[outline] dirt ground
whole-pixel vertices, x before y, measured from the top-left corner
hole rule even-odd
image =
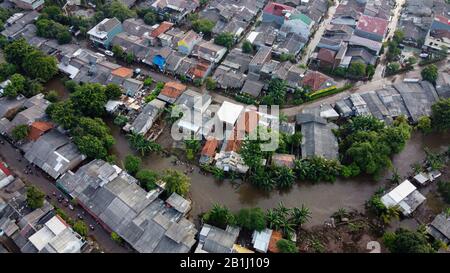
[[[372,241],[376,242],[380,241],[379,236],[376,235],[375,228],[367,217],[360,213],[355,211],[346,213],[344,216],[334,216],[334,227],[331,221],[326,223],[322,226],[316,226],[306,230],[302,229],[298,234],[297,239],[298,239],[297,244],[301,252],[308,253],[319,253],[323,252],[332,253],[367,253],[371,252],[372,248],[368,248],[368,243]]]

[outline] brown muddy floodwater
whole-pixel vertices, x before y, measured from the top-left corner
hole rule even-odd
[[[49,90],[54,90],[58,93],[59,97],[59,100],[67,100],[65,99],[69,98],[70,92],[65,88],[64,83],[65,78],[61,77],[55,77],[49,81],[45,84],[45,89],[51,91]]]
[[[202,175],[198,168],[194,166],[194,171],[188,174],[191,179],[191,190],[190,194],[193,204],[191,215],[195,218],[201,213],[207,211],[215,203],[220,203],[235,211],[244,207],[260,207],[264,209],[275,207],[280,201],[290,207],[305,205],[312,211],[312,218],[308,226],[320,224],[340,208],[363,210],[365,202],[377,189],[385,185],[391,174],[388,170],[378,182],[369,177],[360,177],[346,180],[340,179],[333,183],[321,183],[313,184],[306,182],[296,184],[291,190],[283,192],[274,191],[269,193],[261,192],[247,183],[243,183],[238,187],[234,187],[231,181],[218,182],[210,175]],[[404,150],[393,158],[393,163],[402,177],[406,177],[411,171],[411,165],[417,162],[421,162],[425,157],[424,147],[428,147],[433,151],[444,151],[450,144],[450,134],[433,134],[425,136],[419,133],[414,133]],[[158,171],[162,171],[170,168],[185,172],[189,168],[185,165],[174,165],[175,157],[165,157],[157,155],[151,155],[143,159],[143,167]],[[133,153],[125,136],[118,127],[114,126],[111,119],[104,119],[110,127],[116,142],[113,151],[121,162],[127,155]],[[69,93],[65,88],[61,78],[55,78],[47,83],[45,87],[50,90],[56,90],[62,99],[68,98]]]
[[[361,177],[346,180],[340,179],[333,183],[321,183],[313,184],[305,182],[296,184],[291,190],[283,192],[275,191],[269,193],[261,192],[248,183],[243,183],[238,187],[234,187],[230,180],[221,182],[215,180],[212,175],[203,175],[198,168],[194,166],[194,171],[188,174],[191,179],[191,187],[190,196],[193,203],[192,215],[195,219],[199,214],[208,210],[215,203],[220,203],[235,211],[244,207],[260,207],[264,209],[275,207],[280,201],[289,207],[295,207],[303,204],[312,210],[312,218],[308,226],[320,224],[340,208],[363,210],[365,202],[375,191],[386,183],[391,174],[388,171],[378,183],[371,178]],[[424,147],[428,147],[434,151],[443,150],[450,144],[450,135],[430,135],[425,137],[418,133],[414,133],[404,150],[393,158],[393,163],[403,177],[411,171],[411,165],[416,162],[420,162],[425,158]],[[189,168],[185,165],[174,165],[175,157],[165,157],[157,155],[151,155],[143,159],[143,167],[158,171],[171,168],[184,172]],[[112,133],[116,141],[114,150],[119,160],[123,160],[125,156],[133,152],[130,148],[126,138],[117,126],[113,126],[109,119],[107,122],[112,129]]]

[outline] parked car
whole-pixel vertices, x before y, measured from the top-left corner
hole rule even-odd
[[[114,57],[114,53],[111,51],[108,50],[104,51],[105,54],[112,57],[113,55]]]
[[[71,204],[67,207],[69,207],[69,209],[73,211],[74,209],[74,208]]]

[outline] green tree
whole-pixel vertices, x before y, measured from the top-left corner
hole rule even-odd
[[[17,72],[17,67],[15,64],[9,63],[1,63],[0,66],[0,80],[3,81],[9,78],[9,77]]]
[[[65,129],[70,129],[74,127],[77,123],[78,119],[77,112],[74,108],[72,102],[69,100],[61,102],[53,103],[47,107],[46,112],[54,122],[60,125]]]
[[[404,32],[403,31],[399,29],[394,32],[393,40],[398,43],[404,42],[403,41],[403,40],[405,36]]]
[[[123,240],[117,233],[113,232],[111,232],[111,239],[117,243],[120,244],[124,241]]]
[[[428,81],[434,84],[436,84],[436,81],[438,77],[438,69],[436,65],[434,64],[432,64],[427,66],[422,70],[421,75],[423,79],[424,80]]]
[[[105,93],[108,100],[115,100],[120,98],[122,94],[122,92],[121,87],[114,83],[111,83],[107,85],[105,89]]]
[[[145,23],[146,24],[151,25],[155,25],[153,24],[157,23],[157,16],[155,12],[151,10],[149,11],[145,14],[145,15],[143,19]]]
[[[166,190],[167,190],[169,194],[176,193],[184,197],[189,192],[190,184],[190,178],[182,173],[176,170],[168,169],[169,170],[165,170],[162,180],[166,183]]]
[[[216,81],[214,80],[210,77],[207,77],[205,83],[206,81],[206,88],[209,90],[215,90],[216,86]]]
[[[21,74],[15,74],[11,75],[10,80],[11,82],[5,87],[3,95],[12,98],[14,98],[24,91],[26,80]]]
[[[270,191],[274,189],[276,185],[276,182],[271,171],[269,170],[271,169],[267,170],[262,166],[258,166],[260,167],[256,167],[256,169],[249,178],[252,184],[258,188],[264,191]]]
[[[65,88],[71,93],[75,92],[78,85],[78,83],[72,80],[69,80],[64,82]]]
[[[81,220],[77,220],[73,225],[73,230],[79,234],[84,237],[88,235],[88,228],[86,224],[82,221]]]
[[[153,82],[153,78],[149,76],[144,80],[144,86],[151,86]]]
[[[224,206],[222,206],[216,203],[212,207],[209,211],[204,214],[202,218],[204,222],[211,225],[216,226],[220,228],[225,229],[227,225],[234,225],[235,223],[235,219],[234,215],[230,212],[228,208]]]
[[[80,152],[85,155],[89,158],[93,158],[104,159],[107,155],[108,151],[107,150],[100,139],[94,136],[87,134],[89,135],[84,135],[75,139],[75,143],[77,146]]]
[[[131,175],[135,175],[139,170],[142,162],[140,158],[136,156],[131,155],[127,155],[125,158],[125,168],[129,174],[130,173]]]
[[[280,239],[276,244],[281,253],[298,253],[298,249],[294,242],[284,239]]]
[[[136,13],[130,9],[126,7],[123,3],[117,0],[113,0],[111,3],[104,6],[103,11],[106,17],[115,17],[122,22],[127,19],[129,18],[136,17]]]
[[[156,189],[156,182],[158,181],[159,177],[158,173],[155,172],[151,170],[145,169],[143,170],[139,170],[136,174],[136,179],[138,179],[140,183],[141,187],[142,187],[148,191],[153,190],[155,187]]]
[[[364,63],[358,62],[355,62],[351,63],[347,71],[349,75],[354,77],[357,78],[361,78],[365,76],[366,74],[366,66]]]
[[[105,105],[107,101],[107,97],[105,91],[105,87],[97,83],[91,83],[87,84],[84,84],[77,87],[75,92],[71,94],[70,98],[73,104],[74,109],[76,109],[84,115],[92,117],[98,117],[104,115],[105,111]]]
[[[422,133],[427,134],[432,132],[432,125],[431,118],[427,116],[423,116],[418,119],[418,123],[417,127]]]
[[[30,186],[28,187],[27,188],[27,205],[32,209],[34,209],[41,208],[44,204],[45,193],[41,191],[37,188],[34,186]]]
[[[295,225],[300,226],[301,226],[308,222],[311,218],[311,213],[309,209],[302,204],[303,205],[299,208],[293,208],[291,212],[291,220]]]
[[[40,79],[45,82],[46,82],[52,78],[58,73],[57,62],[55,57],[51,56],[47,56],[40,51],[34,50],[34,51],[26,55],[22,64],[23,69],[28,76],[34,79]]]
[[[433,253],[435,252],[431,245],[427,240],[426,236],[420,232],[407,230],[401,228],[392,233],[388,232],[383,236],[383,240],[386,246],[390,252],[395,253]]]
[[[230,33],[226,32],[222,32],[224,33],[221,33],[215,37],[214,42],[215,44],[223,46],[228,48],[229,49],[233,46],[234,42],[234,36]]]
[[[32,80],[28,79],[27,81],[26,79],[25,87],[21,93],[26,97],[28,98],[32,97],[37,94],[42,93],[44,90],[44,88],[40,81],[41,80]]]
[[[438,131],[445,132],[449,130],[450,128],[450,98],[446,99],[442,99],[435,103],[432,107],[432,113],[431,117],[433,128],[437,129]]]
[[[367,65],[366,70],[366,75],[369,79],[373,79],[372,78],[375,73],[375,68],[372,64],[368,64],[370,65]]]
[[[118,126],[121,127],[125,126],[125,125],[128,121],[128,117],[123,115],[120,115],[120,114],[114,119],[113,123]]]
[[[246,41],[243,42],[242,46],[242,50],[244,53],[253,54],[254,48],[251,42],[250,42],[246,40]]]
[[[287,90],[287,87],[286,82],[280,79],[272,79],[269,83],[267,95],[262,98],[261,102],[266,105],[278,105],[282,106],[285,102]]]
[[[23,37],[19,39],[11,42],[6,45],[4,49],[5,57],[6,61],[9,63],[16,64],[16,65],[21,67],[25,60],[25,57],[31,54],[35,49],[27,43],[27,42]]]
[[[201,18],[203,19],[197,19],[191,22],[193,30],[199,33],[202,33],[206,35],[210,35],[216,23],[210,20],[206,19]]]
[[[342,167],[338,161],[334,160],[328,160],[322,157],[313,156],[309,158],[294,161],[294,170],[297,176],[301,180],[315,182],[322,181],[333,182],[340,173]]]
[[[59,97],[59,94],[54,90],[50,90],[50,92],[49,90],[45,96],[45,99],[53,103],[57,102]]]
[[[158,152],[162,150],[161,146],[155,142],[153,141],[148,140],[143,136],[145,135],[134,133],[132,133],[126,136],[128,137],[131,147],[137,151],[142,155],[140,156],[144,156],[151,152]]]
[[[265,229],[266,227],[265,213],[259,208],[245,208],[243,209],[242,209],[237,213],[236,218],[237,225],[248,230],[253,231],[251,230],[261,231]]]
[[[22,125],[17,125],[12,131],[12,138],[16,141],[18,141],[23,140],[27,138],[29,133],[29,129],[28,125],[24,124]]]
[[[274,179],[276,182],[278,188],[283,189],[287,189],[291,188],[295,181],[295,177],[294,172],[290,168],[283,166],[282,167],[278,167],[274,169]]]

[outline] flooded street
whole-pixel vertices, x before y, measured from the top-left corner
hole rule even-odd
[[[215,203],[220,203],[235,211],[243,207],[260,207],[264,209],[275,207],[279,202],[283,202],[286,206],[291,207],[305,205],[310,208],[313,217],[307,226],[320,224],[340,208],[363,210],[365,201],[378,189],[383,186],[391,175],[389,171],[377,182],[370,177],[361,177],[345,180],[339,179],[334,183],[321,183],[313,184],[306,182],[296,184],[291,190],[284,192],[274,191],[269,193],[261,192],[248,183],[244,183],[239,187],[234,187],[231,181],[217,182],[212,175],[203,175],[196,166],[193,172],[188,174],[191,179],[191,188],[190,197],[193,202],[191,215],[195,218],[201,213],[206,211]],[[411,171],[411,164],[422,161],[425,157],[424,146],[434,151],[444,151],[450,144],[450,134],[433,134],[425,136],[419,133],[414,133],[403,151],[393,158],[393,163],[402,177],[406,177]],[[126,156],[134,153],[129,146],[125,135],[121,132],[120,128],[114,125],[111,118],[104,119],[109,126],[116,141],[112,151],[117,157],[120,165]],[[188,169],[186,165],[174,165],[175,157],[165,157],[157,155],[150,155],[143,159],[143,167],[160,172],[170,168],[184,172]],[[51,80],[45,88],[56,90],[63,98],[67,98],[69,94],[65,89],[61,80]],[[161,136],[159,140],[165,137]]]
[[[370,177],[361,177],[345,180],[338,179],[335,183],[321,183],[313,184],[305,182],[296,184],[292,189],[286,192],[273,191],[269,193],[261,192],[248,183],[244,183],[236,189],[230,181],[217,182],[212,175],[203,175],[196,166],[193,172],[188,174],[191,179],[191,189],[190,196],[193,202],[192,217],[197,218],[198,214],[206,211],[215,203],[220,203],[235,211],[244,207],[260,207],[264,209],[275,207],[280,201],[289,207],[297,207],[303,204],[310,208],[313,217],[307,227],[320,224],[340,208],[363,210],[365,202],[376,190],[384,185],[391,174],[388,171],[378,183]],[[450,135],[430,135],[425,137],[416,132],[412,137],[402,153],[396,155],[393,159],[394,164],[402,176],[406,176],[411,170],[410,165],[425,158],[424,147],[430,147],[433,151],[444,150],[450,143]],[[143,159],[143,167],[159,171],[171,168],[184,172],[188,168],[184,165],[174,165],[175,157],[164,157],[157,155],[151,155]],[[111,126],[113,135],[116,140],[114,151],[121,161],[126,155],[133,152],[130,148],[126,138],[117,126]],[[108,124],[113,124],[109,119]]]

